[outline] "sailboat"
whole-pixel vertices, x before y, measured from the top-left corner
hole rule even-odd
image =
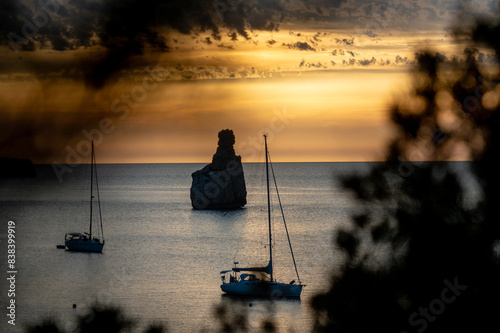
[[[92,252],[101,252],[105,243],[103,234],[102,219],[98,184],[97,177],[96,163],[95,158],[94,143],[92,140],[91,148],[91,170],[90,193],[90,215],[89,232],[79,233],[67,233],[65,236],[65,245],[69,251]],[[93,202],[94,196],[93,189],[94,177],[95,179],[99,217],[98,223],[100,228],[100,233],[102,237],[102,241],[97,237],[93,236],[92,230],[93,222]]]
[[[266,159],[266,173],[268,220],[269,238],[268,236],[269,258],[268,266],[262,267],[238,267],[239,262],[234,262],[234,267],[229,270],[225,270],[220,272],[222,283],[220,287],[222,291],[229,295],[248,297],[253,297],[300,298],[303,286],[300,280],[286,223],[277,186],[269,156],[267,145],[267,135],[264,136]],[[271,214],[269,177],[269,164],[271,164],[272,173],[285,228],[298,282],[294,280],[288,283],[279,282],[274,279],[273,258]]]

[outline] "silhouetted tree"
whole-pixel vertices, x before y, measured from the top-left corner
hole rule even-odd
[[[133,325],[133,321],[125,316],[121,308],[113,306],[103,306],[97,304],[90,306],[88,313],[77,318],[78,332],[85,333],[120,333],[131,329]]]
[[[120,307],[111,305],[101,305],[96,303],[90,306],[88,310],[83,314],[77,316],[74,328],[67,333],[116,333],[130,332],[134,326],[135,322],[126,315]],[[66,331],[61,329],[54,319],[43,319],[41,323],[29,326],[25,330],[26,333],[63,333]],[[144,333],[167,333],[167,329],[162,324],[150,324],[144,331]]]
[[[312,301],[315,316],[314,330],[318,332],[478,332],[498,329],[497,317],[500,310],[497,300],[500,295],[500,266],[495,247],[500,239],[500,211],[499,207],[500,173],[500,88],[484,68],[480,68],[476,60],[478,43],[495,51],[498,62],[500,21],[491,23],[478,20],[467,34],[472,37],[470,46],[465,51],[465,61],[446,61],[440,54],[427,51],[417,54],[417,63],[412,74],[414,80],[413,91],[395,104],[390,114],[397,133],[388,146],[385,162],[378,164],[366,175],[353,175],[342,179],[343,185],[355,195],[363,211],[352,218],[352,227],[337,232],[336,247],[346,253],[342,273],[332,276],[329,291],[315,296]],[[458,156],[471,159],[470,163],[445,162]]]
[[[242,311],[240,305],[236,303],[231,302],[228,304],[221,304],[215,308],[214,313],[216,319],[218,324],[217,332],[229,333],[244,332],[249,332],[248,317],[246,311]]]
[[[165,327],[161,324],[151,324],[146,328],[145,333],[167,333],[167,331]]]
[[[60,333],[64,332],[64,331],[60,329],[58,325],[54,319],[46,319],[41,322],[41,323],[34,325],[28,326],[26,329],[26,333]]]

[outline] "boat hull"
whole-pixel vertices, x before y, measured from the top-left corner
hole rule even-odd
[[[98,241],[94,240],[68,240],[65,242],[65,246],[71,251],[88,252],[102,252],[102,251],[104,244]]]
[[[288,284],[276,282],[262,281],[250,281],[242,280],[242,281],[230,283],[225,283],[221,285],[221,290],[227,294],[230,295],[245,297],[256,297],[285,298],[300,298],[303,285],[297,284]]]

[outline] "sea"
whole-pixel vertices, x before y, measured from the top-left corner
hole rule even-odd
[[[142,332],[149,324],[161,324],[171,332],[218,332],[221,323],[214,314],[221,306],[246,316],[250,332],[260,331],[263,320],[270,319],[274,321],[279,332],[306,332],[312,330],[313,314],[310,304],[314,295],[326,290],[330,283],[332,273],[340,269],[345,256],[334,247],[334,232],[350,225],[350,216],[360,208],[351,193],[340,187],[340,177],[369,170],[371,163],[274,163],[273,167],[300,279],[305,286],[300,300],[279,299],[249,299],[237,301],[222,295],[220,271],[230,269],[236,261],[241,266],[267,265],[269,255],[265,164],[261,163],[243,163],[247,192],[247,204],[243,209],[228,211],[193,210],[190,199],[191,173],[202,168],[205,164],[97,164],[97,170],[105,245],[102,253],[78,253],[56,248],[64,242],[65,233],[88,231],[90,214],[89,165],[77,165],[58,179],[52,165],[36,165],[37,178],[0,179],[0,278],[0,332],[20,332],[46,318],[53,318],[66,332],[75,332],[75,318],[86,313],[93,304],[117,306],[136,323],[133,332]],[[282,282],[297,280],[277,199],[273,194],[271,201],[275,277]],[[15,250],[14,266],[8,268],[8,241],[9,224],[14,226]],[[15,326],[9,316],[12,299],[15,303]]]

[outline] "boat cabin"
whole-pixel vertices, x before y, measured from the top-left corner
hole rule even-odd
[[[267,276],[270,265],[269,263],[267,267],[259,267],[243,268],[237,267],[238,262],[234,262],[234,267],[230,270],[220,271],[221,276],[222,284],[231,283],[237,283],[241,281],[268,281],[271,279]],[[242,272],[253,272],[251,273],[240,273]]]
[[[65,241],[87,241],[91,240],[90,235],[89,233],[67,233],[65,236]],[[92,241],[100,242],[99,241],[99,239],[95,237],[92,239]]]
[[[76,240],[84,240],[82,241],[89,240],[90,235],[87,233],[67,233],[65,236],[65,241]]]

